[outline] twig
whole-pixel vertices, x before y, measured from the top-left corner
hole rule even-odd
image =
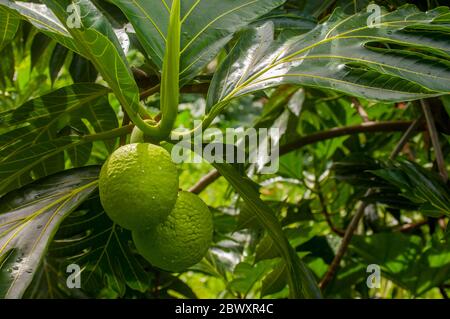
[[[189,189],[189,191],[195,194],[199,194],[201,192],[208,186],[216,180],[221,176],[219,172],[218,171],[214,169],[215,170],[210,171],[207,175],[203,176],[196,184]]]
[[[160,84],[158,84],[154,86],[143,90],[140,93],[140,99],[143,100],[152,95],[160,91]]]
[[[343,257],[346,252],[355,231],[358,225],[360,220],[364,214],[366,208],[368,204],[363,201],[360,205],[358,209],[347,228],[346,228],[344,236],[342,240],[339,248],[329,268],[322,281],[320,282],[319,287],[323,290],[331,281],[334,277],[337,270]],[[371,195],[374,191],[373,189],[369,189],[366,193],[364,197]]]
[[[417,222],[406,224],[401,225],[394,228],[393,227],[393,231],[398,232],[408,232],[412,230],[427,224],[428,222],[429,221],[425,219]]]
[[[445,299],[449,299],[449,297],[446,291],[444,286],[439,286],[439,289],[441,294],[444,300]]]
[[[389,159],[392,160],[400,153],[412,135],[422,124],[423,116],[421,116],[413,122],[409,127],[400,140],[397,144],[393,151],[392,151],[390,156]]]
[[[444,158],[440,144],[438,135],[434,119],[428,101],[422,99],[420,102],[425,116],[427,125],[434,150],[437,164],[438,166],[439,172],[442,177],[444,182],[447,182],[448,178],[448,174],[446,168]]]
[[[322,190],[320,183],[319,176],[317,176],[316,159],[316,157],[314,157],[315,175],[315,182],[316,192],[318,196],[320,205],[321,205],[322,211],[323,214],[327,223],[331,230],[339,236],[342,237],[346,233],[342,230],[337,228],[333,223],[331,219],[331,217],[328,211],[325,199],[323,195]]]
[[[316,186],[318,187],[317,194],[318,192],[319,201],[321,205],[323,214],[324,214],[325,218],[326,221],[331,230],[339,236],[342,237],[346,234],[345,233],[343,230],[339,229],[334,225],[332,221],[326,205],[325,200],[321,191],[319,187],[321,186]]]
[[[341,261],[347,250],[354,233],[360,221],[363,216],[368,203],[364,202],[364,198],[363,198],[357,211],[353,217],[345,232],[344,236],[336,254],[327,272],[322,280],[319,285],[322,290],[324,290],[334,277],[336,273]],[[413,134],[417,126],[421,119],[419,119],[410,124],[410,129],[407,129],[403,136],[400,140],[398,144],[391,153],[390,158],[391,159],[395,158]],[[371,187],[366,193],[364,197],[370,196],[374,191]]]
[[[356,108],[357,111],[361,118],[362,118],[363,122],[370,122],[369,116],[368,115],[366,111],[362,105],[356,97],[352,97],[352,102]]]

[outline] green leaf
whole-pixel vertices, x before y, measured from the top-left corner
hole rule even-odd
[[[381,233],[369,237],[357,236],[353,238],[350,248],[363,258],[365,263],[372,264],[379,264],[382,270],[381,275],[393,281],[399,285],[409,290],[416,296],[422,294],[430,289],[439,285],[447,280],[450,273],[450,260],[449,243],[448,239],[443,243],[436,244],[431,247],[423,247],[421,243],[421,238],[416,236],[407,236],[400,233]]]
[[[83,136],[91,134],[84,124],[80,127],[81,120],[85,119],[97,133],[118,127],[118,120],[107,99],[108,88],[94,84],[76,84],[71,86],[65,87],[38,98],[29,101],[16,109],[0,113],[1,122],[0,127],[0,193],[18,187],[31,180],[31,171],[37,177],[46,176],[64,168],[64,151],[71,149],[75,152],[82,152],[84,157],[89,156],[91,148],[86,148],[87,144],[92,145],[92,141],[82,140]],[[72,162],[74,166],[85,163],[77,159]],[[71,131],[78,126],[75,136]],[[71,158],[74,159],[74,154],[70,153]],[[84,148],[77,148],[84,144]]]
[[[272,239],[280,255],[286,264],[291,297],[296,298],[304,297],[309,298],[320,298],[321,294],[313,276],[290,245],[282,229],[280,224],[271,209],[261,200],[258,192],[254,187],[254,182],[247,177],[241,176],[232,165],[224,163],[214,163],[213,165],[227,180],[254,213],[258,220],[265,228],[269,235]]]
[[[8,44],[1,52],[3,57],[2,63],[0,65],[0,84],[3,90],[4,90],[13,83],[14,83],[15,65],[15,58],[12,44]]]
[[[0,53],[6,45],[13,39],[18,29],[20,22],[20,20],[13,14],[7,10],[2,7],[0,7],[0,25],[2,26],[2,30],[0,38]]]
[[[59,44],[57,44],[52,54],[49,67],[50,69],[50,76],[52,83],[54,83],[58,76],[63,66],[67,56],[68,52],[67,48]]]
[[[96,189],[99,167],[88,167],[68,171],[37,181],[26,187],[3,196],[0,201],[0,260],[4,260],[0,264],[0,296],[4,298],[20,298],[31,281],[46,251],[48,246],[62,221],[86,198]]]
[[[14,16],[25,20],[29,22],[39,30],[51,38],[59,42],[73,51],[77,52],[76,46],[73,42],[72,38],[63,24],[61,24],[53,13],[45,5],[36,3],[29,3],[21,1],[20,2],[5,0],[0,0],[0,7]]]
[[[372,28],[366,23],[370,13],[363,12],[350,16],[345,15],[339,9],[325,22],[306,34],[290,38],[282,42],[273,40],[273,24],[269,22],[250,30],[242,35],[240,40],[214,75],[208,95],[207,107],[212,108],[211,113],[216,114],[231,99],[260,90],[286,83],[329,89],[368,99],[387,101],[404,101],[449,93],[450,81],[449,45],[448,34],[450,29],[448,24],[449,8],[442,7],[424,13],[409,5],[390,13],[384,13],[381,23]]]
[[[74,54],[69,69],[71,75],[74,83],[91,82],[95,82],[98,75],[98,72],[90,61],[81,56],[77,54]]]
[[[373,174],[385,180],[397,189],[398,194],[409,200],[415,205],[417,205],[420,211],[433,217],[439,217],[440,214],[450,215],[450,192],[448,187],[442,181],[440,176],[423,168],[415,163],[403,160],[388,168],[372,171]]]
[[[181,16],[182,30],[181,34],[180,81],[185,84],[202,70],[219,52],[231,39],[234,33],[247,25],[252,21],[284,3],[285,0],[224,0],[220,1],[184,0],[181,3]],[[118,0],[112,0],[126,15],[134,27],[143,47],[148,55],[158,67],[162,67],[168,31],[170,6],[173,1],[147,0],[124,1]]]
[[[240,230],[248,228],[259,229],[261,229],[261,224],[259,223],[257,218],[250,207],[247,205],[245,201],[243,201],[239,206],[239,214],[237,217],[237,221],[236,230]]]
[[[271,272],[264,278],[262,282],[261,293],[261,297],[276,293],[282,290],[286,286],[287,282],[287,278],[286,267],[284,262],[280,262],[275,268],[272,272]]]
[[[34,36],[33,40],[30,51],[31,51],[31,68],[34,68],[42,57],[47,58],[45,56],[43,57],[43,56],[47,49],[51,44],[51,39],[44,34],[42,33],[38,33]]]
[[[234,290],[243,294],[244,294],[244,299],[259,280],[260,281],[267,272],[269,270],[272,268],[273,262],[266,260],[253,265],[243,262],[239,263],[235,268],[233,274],[234,279],[229,283],[229,287]]]
[[[81,267],[82,290],[94,295],[100,293],[102,289],[108,287],[116,292],[120,296],[124,296],[126,285],[135,290],[145,292],[148,288],[150,281],[149,275],[138,260],[130,245],[131,241],[131,233],[114,224],[105,213],[101,205],[97,191],[73,213],[61,226],[49,250],[49,257],[61,261],[62,269],[68,264],[75,263]]]
[[[256,249],[255,256],[255,262],[259,262],[259,261],[267,259],[272,259],[280,256],[279,255],[279,254],[274,243],[272,237],[265,235],[258,245]]]
[[[302,11],[277,9],[273,11],[261,18],[255,21],[255,23],[259,23],[267,21],[272,21],[274,24],[276,30],[283,32],[290,31],[296,35],[307,32],[313,29],[317,24],[316,19],[312,18],[309,14]]]
[[[140,110],[139,90],[133,76],[120,43],[112,26],[103,14],[89,0],[79,0],[76,5],[80,15],[79,19],[80,27],[72,27],[67,29],[81,54],[92,62],[113,91],[121,104],[126,110],[132,121],[137,125],[145,125],[143,121],[138,114]],[[61,22],[66,23],[70,21],[72,15],[66,10],[73,2],[69,0],[42,0],[53,12]]]

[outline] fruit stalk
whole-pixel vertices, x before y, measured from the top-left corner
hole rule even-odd
[[[150,125],[144,121],[139,117],[135,124],[144,134],[159,140],[167,139],[170,135],[176,120],[178,111],[179,93],[179,79],[180,57],[180,32],[181,28],[180,17],[180,0],[174,0],[171,7],[170,18],[165,51],[161,81],[161,88],[160,92],[161,98],[161,121],[156,125]]]

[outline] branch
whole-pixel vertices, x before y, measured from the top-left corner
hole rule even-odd
[[[389,159],[392,160],[400,153],[414,132],[422,126],[423,115],[422,117],[421,115],[418,119],[411,123],[411,124],[402,137],[394,149],[391,153]]]
[[[448,178],[448,174],[446,168],[444,157],[442,151],[439,140],[439,138],[435,123],[431,110],[429,103],[425,100],[420,100],[423,111],[425,115],[427,126],[429,131],[433,146],[440,175],[445,183],[447,182]]]
[[[339,248],[328,270],[323,279],[319,285],[322,290],[324,290],[334,277],[339,267],[341,261],[347,250],[354,233],[360,221],[363,216],[368,203],[364,202],[364,198],[363,198],[358,209],[347,228]],[[417,119],[409,125],[409,127],[395,148],[390,155],[390,159],[395,158],[404,146],[414,133],[416,129],[421,121],[421,119]],[[364,197],[371,195],[375,191],[371,187],[366,193]]]
[[[319,201],[321,205],[323,214],[324,214],[326,222],[332,231],[339,236],[342,237],[346,234],[345,233],[343,230],[337,228],[333,223],[331,219],[331,217],[327,209],[326,203],[322,193],[319,184],[318,187],[318,193]]]
[[[369,122],[358,125],[336,128],[325,131],[312,134],[299,138],[295,141],[284,145],[280,147],[280,156],[299,149],[308,145],[316,143],[325,140],[343,136],[361,133],[392,132],[402,132],[411,127],[413,123],[412,121],[395,121],[391,122]],[[220,174],[214,169],[197,182],[191,189],[195,191],[198,194],[220,177]],[[417,124],[413,128],[418,128],[422,123],[420,119],[414,122]]]
[[[415,229],[427,224],[428,222],[429,221],[425,219],[417,222],[406,224],[401,225],[394,228],[393,231],[400,232],[408,232]]]
[[[205,188],[211,184],[221,176],[219,172],[218,171],[214,169],[215,170],[210,171],[207,175],[203,176],[196,184],[189,189],[189,192],[191,192],[195,194],[198,194],[202,192]]]
[[[314,157],[315,175],[315,179],[316,191],[322,210],[322,212],[328,225],[332,231],[336,234],[341,237],[343,237],[345,233],[343,230],[339,229],[334,225],[330,215],[328,211],[326,203],[322,190],[320,183],[320,178],[317,174],[316,163],[316,157]]]
[[[160,84],[156,84],[156,85],[145,89],[140,92],[140,98],[141,100],[145,100],[148,97],[160,91]]]
[[[361,118],[362,118],[363,122],[370,122],[370,119],[366,111],[362,105],[356,97],[352,97],[352,99],[351,100],[353,105],[355,106],[358,113]]]
[[[368,204],[366,202],[362,201],[358,209],[347,228],[344,235],[339,248],[329,268],[322,281],[320,282],[319,286],[323,291],[334,277],[336,273],[342,259],[346,252],[355,231],[358,225],[360,220],[364,214],[366,208]],[[364,197],[366,197],[370,195],[374,192],[373,189],[369,189],[366,193]]]
[[[357,125],[338,128],[334,128],[329,130],[313,134],[298,138],[296,141],[286,144],[280,147],[280,155],[284,155],[290,152],[298,149],[310,144],[329,139],[349,135],[361,133],[392,132],[404,132],[412,125],[413,121],[394,121],[392,122],[368,122]]]

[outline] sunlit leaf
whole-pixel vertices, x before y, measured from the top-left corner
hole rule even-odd
[[[448,9],[443,7],[423,13],[412,6],[404,6],[396,11],[383,14],[380,24],[371,27],[367,22],[370,13],[363,12],[348,16],[338,9],[333,14],[327,21],[308,33],[279,42],[273,39],[273,23],[269,22],[245,33],[214,76],[209,93],[208,107],[214,107],[211,112],[218,112],[228,100],[246,94],[285,83],[289,83],[335,90],[368,99],[388,101],[404,101],[448,93],[450,85],[450,65],[448,61],[450,50],[449,43],[440,36],[440,32],[448,32]]]
[[[13,14],[12,15],[9,11],[2,7],[0,7],[0,25],[2,25],[3,31],[2,30],[2,35],[0,38],[0,51],[4,48],[9,41],[13,39],[18,29],[20,20]]]
[[[82,136],[91,133],[85,126],[80,128],[79,123],[82,119],[86,119],[97,133],[117,127],[118,123],[116,115],[109,105],[106,94],[110,91],[102,86],[90,84],[78,84],[65,87],[38,98],[29,101],[16,109],[0,113],[1,122],[0,127],[0,175],[1,179],[0,186],[0,193],[23,184],[21,180],[30,181],[30,172],[34,173],[36,177],[49,175],[64,168],[64,151],[71,149],[74,152],[83,152],[85,156],[90,154],[90,148],[86,148],[87,141],[81,141]],[[74,159],[74,166],[84,162]],[[76,128],[78,123],[78,129],[74,135],[71,128]],[[77,156],[71,153],[72,159]],[[77,148],[84,144],[84,148]]]
[[[232,37],[234,33],[257,18],[282,4],[286,0],[229,0],[217,1],[183,0],[181,10],[182,27],[181,40],[180,73],[181,81],[185,82],[195,76],[205,65],[211,61]],[[148,55],[152,58],[153,62],[161,68],[164,54],[169,18],[169,10],[172,1],[144,0],[128,1],[112,0],[127,16],[134,27],[143,47]]]
[[[4,298],[20,298],[31,281],[44,255],[47,251],[48,246],[62,221],[97,188],[98,167],[87,167],[58,174],[38,181],[22,189],[7,194],[0,199],[0,261],[0,296]]]

